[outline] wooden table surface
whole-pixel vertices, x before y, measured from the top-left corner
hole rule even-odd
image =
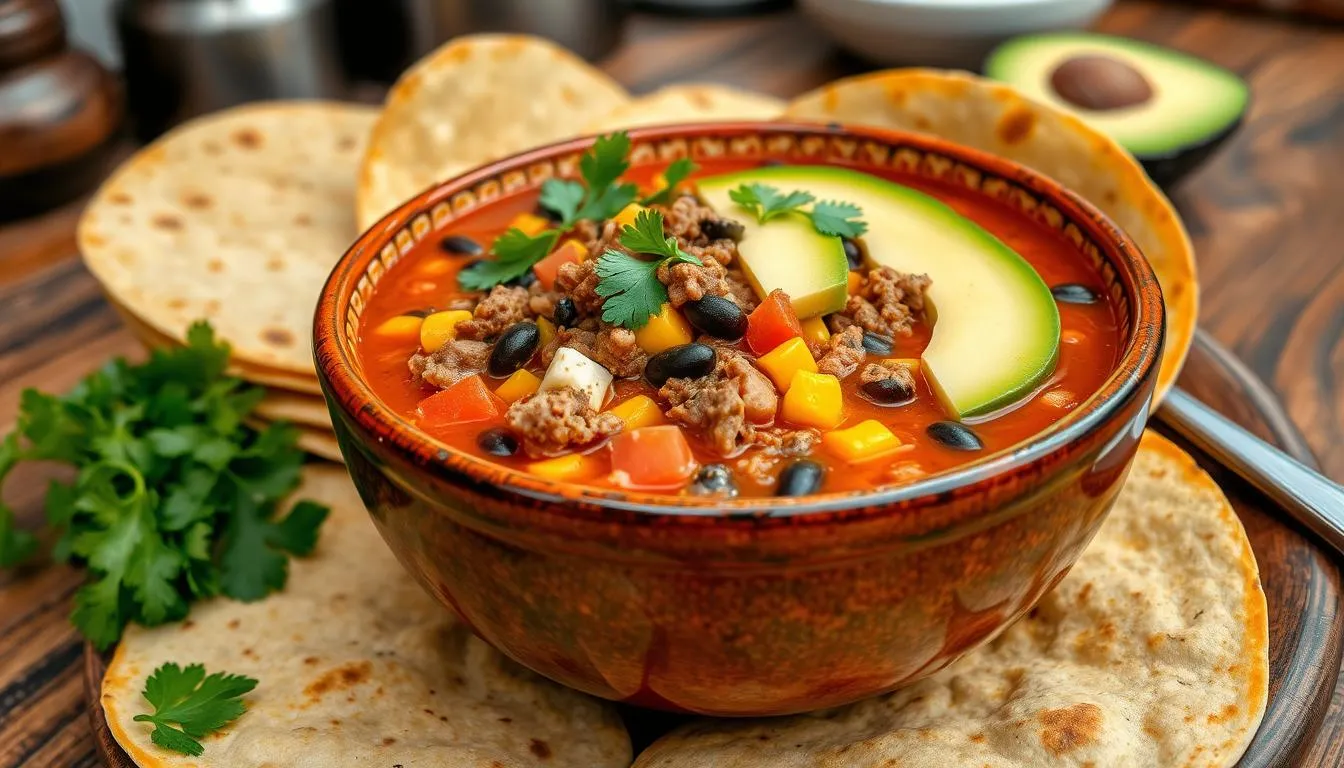
[[[1102,30],[1155,41],[1199,54],[1240,73],[1253,85],[1253,107],[1241,132],[1173,195],[1197,245],[1202,289],[1201,325],[1242,357],[1276,390],[1331,476],[1344,480],[1344,27],[1174,5],[1122,1],[1101,23]],[[22,387],[63,391],[107,357],[139,351],[76,258],[73,235],[79,204],[36,219],[0,228],[0,431],[10,429]],[[0,768],[96,767],[80,675],[82,646],[66,619],[79,575],[65,568],[38,564],[0,575]],[[861,68],[793,13],[710,21],[637,16],[629,21],[628,44],[605,62],[609,70],[635,92],[677,81],[718,81],[789,96]],[[1344,689],[1328,714],[1323,737],[1303,765],[1332,767],[1344,763]],[[24,469],[14,477],[6,497],[30,526],[39,518],[42,487],[40,471]]]

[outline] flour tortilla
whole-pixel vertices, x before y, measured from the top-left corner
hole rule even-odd
[[[293,561],[287,589],[252,605],[220,599],[195,606],[188,622],[149,630],[134,625],[126,632],[104,678],[101,700],[113,736],[141,768],[342,768],[346,766],[490,768],[627,768],[631,758],[628,736],[611,706],[544,680],[504,658],[477,639],[405,573],[377,533],[342,467],[310,466],[296,498],[310,498],[332,507],[314,555]],[[203,663],[208,671],[225,671],[255,677],[260,684],[245,700],[249,711],[220,734],[206,739],[204,756],[194,758],[165,751],[150,743],[150,728],[131,719],[149,708],[140,691],[149,672],[165,662]]]
[[[359,183],[357,209],[361,229],[367,229],[388,212],[438,181],[507,155],[579,134],[587,123],[630,99],[624,88],[564,48],[541,38],[517,35],[484,34],[459,37],[425,57],[405,72],[390,92],[363,161]]]
[[[257,415],[270,421],[284,421],[330,433],[332,429],[331,417],[325,401],[322,397],[296,393],[275,389],[268,389],[266,395],[254,411]]]
[[[1060,182],[1099,208],[1134,239],[1153,267],[1164,291],[1167,311],[1166,345],[1155,400],[1160,401],[1176,380],[1192,341],[1199,307],[1193,248],[1173,205],[1147,177],[1139,164],[1115,141],[1063,111],[1029,100],[1011,87],[968,74],[918,69],[897,69],[840,80],[803,95],[791,102],[784,116],[791,118],[874,126],[932,134],[1024,164]]]
[[[323,102],[275,102],[237,108],[188,122],[144,149],[117,170],[94,197],[80,222],[77,241],[86,263],[107,293],[150,327],[172,339],[182,339],[191,322],[207,318],[239,362],[312,378],[314,373],[311,350],[312,320],[319,292],[332,267],[358,234],[352,211],[358,162],[377,112],[371,108]]]
[[[1150,432],[1113,511],[1071,572],[1030,614],[995,640],[936,675],[897,692],[826,712],[758,721],[698,720],[662,738],[639,757],[634,768],[901,768],[1097,766],[1230,766],[1240,757],[1263,716],[1267,698],[1267,613],[1254,558],[1239,520],[1213,481],[1180,448]]]
[[[587,126],[587,133],[605,133],[616,130],[646,126],[722,120],[767,120],[776,118],[783,113],[786,102],[771,96],[715,84],[680,84],[665,87],[621,105]]]
[[[315,375],[307,376],[262,366],[250,365],[238,359],[236,355],[231,358],[228,369],[229,374],[280,393],[293,393],[310,397],[321,397],[321,389]],[[183,346],[183,341],[168,336],[150,326],[127,308],[109,297],[109,302],[117,312],[126,328],[141,344],[150,349],[165,349]]]

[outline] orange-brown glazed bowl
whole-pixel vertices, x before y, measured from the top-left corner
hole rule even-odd
[[[1094,209],[1054,182],[1007,161],[929,137],[866,129],[737,122],[632,131],[634,167],[689,154],[710,174],[722,158],[838,163],[880,173],[884,168],[955,181],[1063,233],[1081,259],[1092,259],[1107,286],[1124,338],[1118,367],[1101,389],[1068,416],[1026,443],[914,484],[865,492],[721,502],[621,492],[548,481],[465,455],[431,439],[382,403],[367,384],[355,349],[361,312],[379,279],[422,239],[450,232],[456,218],[571,167],[591,140],[575,140],[506,159],[439,185],[408,202],[359,239],[336,267],[319,301],[315,334],[316,363],[350,472],[383,536],[411,574],[491,645],[543,675],[596,696],[664,709],[730,716],[783,714],[837,705],[883,692],[935,672],[1005,628],[1062,578],[1095,533],[1116,496],[1146,422],[1162,344],[1163,302],[1156,278],[1131,241]]]

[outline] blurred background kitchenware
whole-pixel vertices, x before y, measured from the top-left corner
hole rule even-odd
[[[335,0],[340,12],[341,40],[349,69],[356,78],[389,82],[395,79],[407,66],[455,36],[475,32],[516,32],[549,38],[588,60],[600,59],[619,45],[628,4],[625,0],[385,0],[379,3],[368,0]]]
[[[95,58],[85,52],[69,48],[61,9],[55,0],[0,0],[0,221],[33,215],[81,195],[101,180],[113,149],[124,110],[119,84]]]
[[[793,0],[633,0],[634,5],[642,10],[690,15],[715,16],[762,12],[783,9],[793,4]]]
[[[1027,32],[1087,27],[1110,6],[1113,0],[799,0],[803,10],[837,42],[863,58],[883,65],[914,65],[977,68],[988,51],[1004,39]]]
[[[349,91],[349,79],[343,69],[338,48],[336,0],[119,0],[114,8],[131,113],[139,136],[146,140],[191,117],[249,101],[288,98],[343,98]]]

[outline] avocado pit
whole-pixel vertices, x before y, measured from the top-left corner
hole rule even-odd
[[[1083,54],[1068,58],[1054,69],[1050,77],[1051,86],[1060,98],[1074,106],[1095,111],[1111,111],[1141,105],[1151,100],[1154,94],[1152,86],[1139,70],[1114,57],[1097,54]]]

